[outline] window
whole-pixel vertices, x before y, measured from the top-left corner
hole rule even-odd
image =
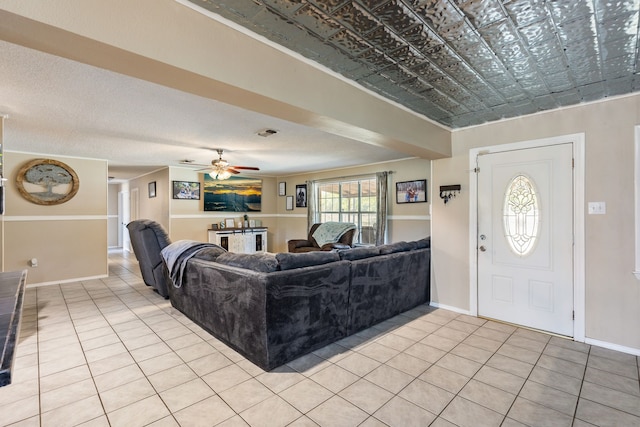
[[[505,194],[503,213],[503,223],[505,236],[511,249],[516,255],[525,256],[531,252],[534,247],[538,236],[539,214],[539,206],[538,197],[535,190],[533,182],[527,177],[523,175],[518,175],[510,183]]]
[[[319,222],[335,221],[340,222],[351,222],[356,224],[357,232],[353,243],[364,244],[375,244],[376,240],[377,196],[377,177],[362,177],[341,181],[317,183],[318,216]]]

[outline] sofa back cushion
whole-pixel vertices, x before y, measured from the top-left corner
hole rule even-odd
[[[213,244],[202,248],[198,250],[194,256],[196,258],[205,260],[210,261],[215,261],[221,254],[228,253],[225,249],[220,246]]]
[[[235,267],[243,268],[254,271],[266,273],[276,271],[278,264],[275,255],[268,253],[256,253],[250,254],[226,252],[226,253],[221,254],[214,260],[218,263]]]
[[[415,249],[417,246],[415,242],[408,242],[403,241],[379,246],[380,254],[382,255],[411,250]]]
[[[367,246],[361,247],[339,251],[340,259],[352,261],[371,257],[379,255],[380,251],[379,247],[373,246]]]
[[[415,242],[417,246],[416,248],[418,249],[429,248],[431,247],[431,240],[430,236],[416,241]]]
[[[283,271],[292,269],[324,264],[340,260],[340,256],[337,252],[321,251],[314,251],[316,252],[296,253],[278,253],[275,257],[278,263],[278,269]]]

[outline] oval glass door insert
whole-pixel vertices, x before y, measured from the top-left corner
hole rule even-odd
[[[534,183],[527,177],[523,175],[517,175],[510,183],[507,187],[505,195],[503,211],[503,223],[505,235],[511,249],[517,256],[526,256],[532,251],[538,238],[539,226],[539,202]]]

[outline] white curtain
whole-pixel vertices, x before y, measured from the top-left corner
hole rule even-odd
[[[376,245],[381,245],[385,243],[386,239],[387,217],[387,205],[388,183],[388,172],[376,172],[377,184],[377,209],[376,232]]]

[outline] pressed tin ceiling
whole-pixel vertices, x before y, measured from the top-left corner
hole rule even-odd
[[[449,127],[458,128],[633,92],[640,88],[638,76],[638,29],[640,0],[292,0],[189,0],[194,3],[323,65],[373,91]]]

